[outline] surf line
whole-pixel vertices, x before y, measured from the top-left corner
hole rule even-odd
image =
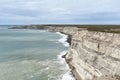
[[[62,51],[58,56],[58,60],[59,59],[61,64],[65,64],[67,69],[68,69],[68,72],[67,72],[63,75],[62,80],[75,80],[75,78],[74,78],[70,69],[68,65],[65,60],[64,56],[67,54],[67,49],[66,51]],[[69,36],[65,34],[60,32],[55,32],[61,36],[63,37],[58,40],[58,41],[64,45],[65,47],[69,47],[70,45],[69,40],[68,42]]]

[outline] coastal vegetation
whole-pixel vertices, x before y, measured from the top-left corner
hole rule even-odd
[[[76,27],[82,29],[80,28],[87,29],[89,31],[98,31],[103,32],[116,33],[120,33],[120,25],[24,25],[22,26],[12,27],[12,29],[27,29],[25,28],[32,29],[45,29],[50,26],[55,27]]]

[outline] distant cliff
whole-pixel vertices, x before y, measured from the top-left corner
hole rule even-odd
[[[70,35],[70,40],[71,44],[67,53],[65,56],[66,61],[70,67],[73,74],[77,80],[113,80],[120,80],[120,34],[114,32],[119,32],[117,28],[116,27],[113,31],[113,28],[104,28],[106,29],[100,28],[91,28],[85,27],[85,26],[81,28],[82,27],[70,26],[59,26],[55,27],[51,26],[47,26],[40,28],[39,26],[39,28],[35,26],[33,27],[34,26],[30,27],[31,26],[25,28],[40,29],[47,29],[51,31],[57,31]],[[107,27],[109,27],[108,25]]]

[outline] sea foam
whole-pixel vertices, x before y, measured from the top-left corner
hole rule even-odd
[[[59,32],[55,32],[61,36],[63,37],[57,41],[61,42],[64,46],[69,47],[69,43],[67,42],[66,42],[68,38],[68,35],[63,34]]]
[[[68,66],[66,63],[64,58],[61,57],[67,53],[67,51],[63,51],[58,55],[58,59],[59,59],[61,64],[66,64],[66,69],[68,69],[69,71],[65,73],[62,77],[62,80],[75,80],[71,72],[70,71],[69,67]],[[57,41],[61,42],[65,47],[69,47],[69,43],[67,42],[68,36],[68,35],[63,34],[59,32],[55,32],[61,36],[63,37]]]

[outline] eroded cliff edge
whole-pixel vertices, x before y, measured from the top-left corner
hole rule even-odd
[[[72,70],[72,71],[74,75],[77,80],[88,80],[93,79],[97,77],[102,77],[111,76],[108,78],[115,78],[112,80],[115,80],[117,77],[117,80],[120,80],[120,78],[116,76],[120,76],[120,34],[116,33],[99,32],[97,31],[88,31],[87,29],[83,28],[78,28],[72,27],[74,28],[69,27],[71,28],[57,28],[53,30],[55,31],[59,31],[68,34],[72,35],[71,45],[68,51],[68,52],[65,57],[66,61],[69,65]],[[109,80],[111,79],[107,79],[105,80]]]
[[[70,47],[68,52],[65,58],[66,58],[67,63],[69,64],[74,74],[75,71],[76,75],[75,74],[76,78],[79,77],[80,77],[84,80],[93,79],[95,77],[103,76],[108,75],[115,76],[119,75],[120,77],[120,35],[118,34],[109,33],[99,32],[93,32],[85,30],[80,31],[76,32],[72,38],[72,42],[71,47]],[[79,78],[77,79],[79,80]]]
[[[71,27],[56,27],[48,26],[44,29],[47,29],[51,31],[61,32],[67,34],[71,36],[71,41],[70,39],[71,44],[67,54],[65,56],[66,61],[70,67],[72,71],[73,74],[77,80],[88,80],[92,79],[99,80],[120,80],[119,75],[120,77],[120,34],[116,33],[111,33],[95,31],[90,31],[85,28]],[[110,78],[106,79],[98,79],[102,77],[108,77],[107,76]]]

